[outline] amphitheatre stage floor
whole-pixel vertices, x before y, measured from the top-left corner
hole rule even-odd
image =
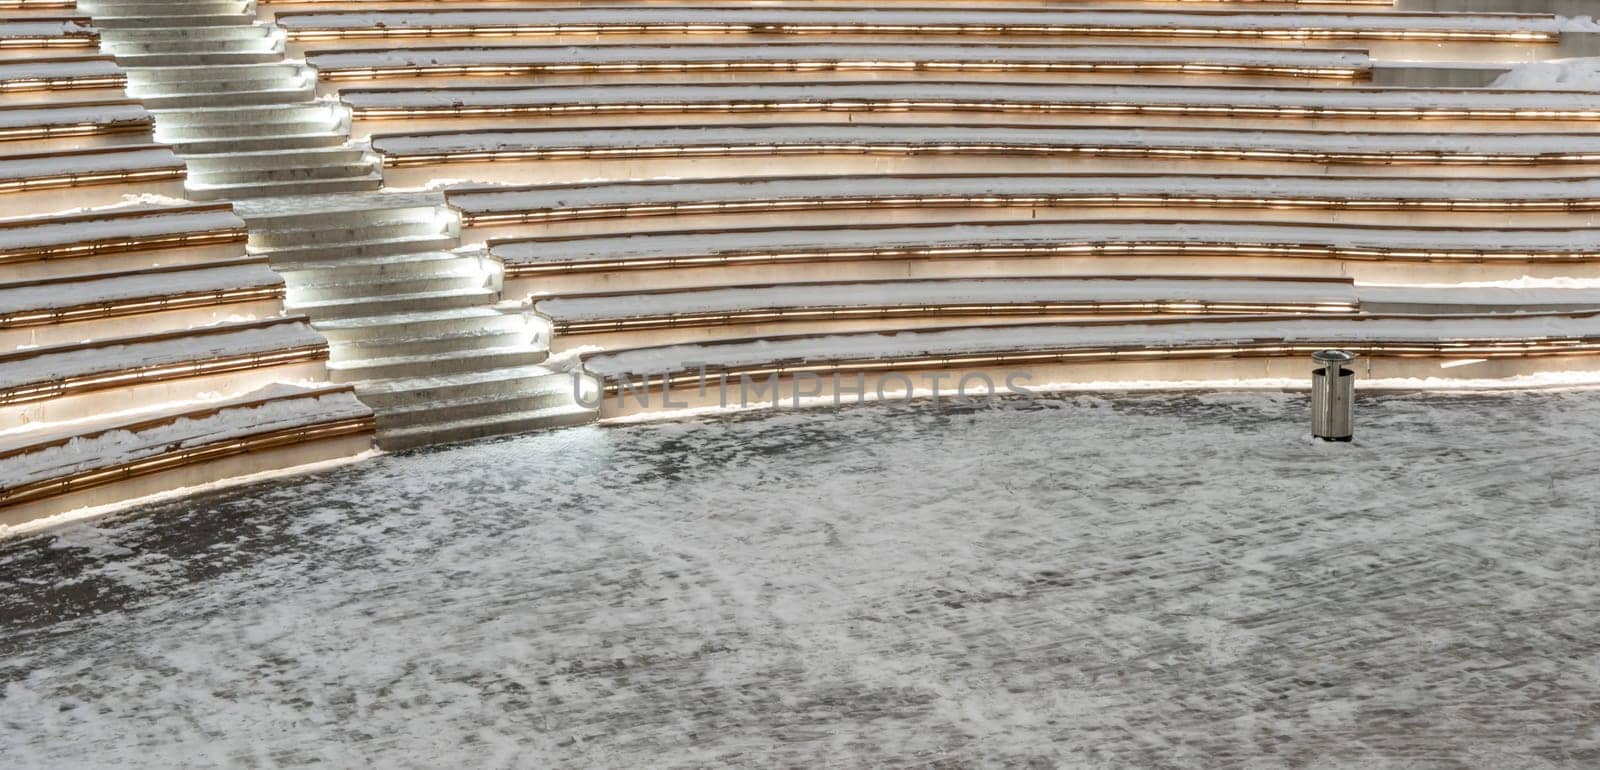
[[[1253,393],[1080,396],[966,406],[883,406],[559,431],[414,453],[145,508],[130,516],[0,543],[0,571],[12,578],[0,598],[0,741],[8,768],[129,765],[504,767],[537,758],[542,766],[1039,766],[1572,767],[1600,765],[1600,478],[1592,470],[1600,391],[1363,396],[1356,443],[1336,446],[1309,439],[1303,396]]]

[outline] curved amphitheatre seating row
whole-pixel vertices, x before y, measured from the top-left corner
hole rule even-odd
[[[303,385],[326,381],[327,343],[300,317],[283,315],[284,283],[260,258],[245,255],[246,226],[227,204],[194,205],[168,198],[183,194],[184,164],[169,146],[151,143],[152,114],[122,91],[126,77],[111,57],[60,56],[52,49],[94,47],[96,35],[84,22],[37,19],[0,22],[0,293],[0,529],[74,509],[116,503],[150,494],[357,454],[370,448],[375,425],[370,411],[343,387]]]
[[[1304,357],[1317,349],[1342,348],[1362,354],[1363,377],[1421,379],[1439,375],[1444,367],[1500,377],[1535,371],[1551,357],[1565,357],[1567,367],[1593,369],[1600,361],[1600,310],[1498,315],[1220,316],[1195,319],[1141,319],[764,337],[606,351],[581,356],[583,367],[596,381],[589,386],[603,399],[602,416],[613,417],[643,411],[746,402],[785,403],[800,397],[829,397],[840,391],[846,403],[860,394],[894,396],[911,389],[924,391],[940,383],[928,375],[940,375],[946,395],[967,383],[967,393],[986,393],[1012,383],[1024,387],[1078,382],[1152,380],[1212,380],[1304,376]],[[968,373],[961,381],[945,375],[952,370]]]
[[[1267,50],[1245,47],[1018,44],[786,43],[697,45],[642,45],[447,47],[443,46],[309,51],[306,59],[328,83],[379,78],[504,77],[619,75],[676,75],[686,73],[736,73],[744,83],[757,73],[810,72],[916,72],[955,75],[970,73],[1019,75],[1102,74],[1150,76],[1183,75],[1339,79],[1366,78],[1372,63],[1363,50]]]

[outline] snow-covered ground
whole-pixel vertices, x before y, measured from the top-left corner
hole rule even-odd
[[[945,408],[884,406],[702,422],[577,429],[414,454],[154,507],[137,516],[1,545],[0,752],[8,768],[334,765],[402,767],[1025,765],[1091,767],[1582,767],[1600,762],[1600,479],[1592,471],[1600,392],[1362,398],[1354,445],[1310,441],[1303,397],[1268,394],[1094,396]]]

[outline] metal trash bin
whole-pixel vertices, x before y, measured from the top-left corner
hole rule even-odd
[[[1353,437],[1353,396],[1355,373],[1354,369],[1345,367],[1355,360],[1356,356],[1350,352],[1339,350],[1323,350],[1313,353],[1313,359],[1317,366],[1313,371],[1313,382],[1311,403],[1313,435],[1325,441],[1351,441]]]

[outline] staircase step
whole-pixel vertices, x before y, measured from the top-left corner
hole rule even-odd
[[[424,376],[358,383],[354,388],[362,401],[376,408],[400,409],[442,401],[513,395],[534,391],[550,390],[558,377],[564,388],[572,388],[569,375],[541,366],[523,366],[492,369],[449,375]]]
[[[472,270],[425,276],[401,276],[378,282],[345,282],[291,285],[289,291],[289,301],[296,303],[353,300],[364,297],[375,298],[393,295],[411,295],[470,290],[483,290],[498,291],[490,275],[476,268],[475,263]]]
[[[100,36],[103,41],[114,44],[163,44],[175,42],[181,43],[197,41],[219,42],[237,40],[268,40],[282,37],[282,32],[274,25],[258,23],[244,25],[232,24],[204,26],[183,26],[143,28],[135,27],[110,28],[100,27]]]
[[[253,105],[285,105],[311,102],[315,95],[315,81],[306,79],[294,83],[292,87],[224,92],[187,92],[156,94],[143,92],[138,89],[128,88],[129,95],[142,101],[148,109],[169,109],[189,107],[219,107]]]
[[[267,255],[275,267],[280,259],[285,263],[284,270],[312,269],[305,263],[330,262],[343,262],[351,258],[403,254],[414,252],[440,252],[454,247],[457,243],[456,237],[434,236],[412,236],[406,237],[293,247],[252,249],[252,252]]]
[[[332,342],[371,339],[389,339],[405,336],[430,336],[491,329],[505,330],[524,329],[530,325],[529,319],[519,315],[503,313],[491,307],[479,306],[456,309],[426,312],[407,312],[388,315],[322,320],[314,323],[314,327]]]
[[[331,361],[430,355],[435,355],[452,351],[531,344],[536,338],[531,326],[525,326],[507,329],[483,328],[431,336],[384,337],[355,340],[343,340],[330,347]]]
[[[548,354],[544,349],[527,344],[503,347],[475,349],[430,355],[392,357],[331,362],[327,365],[330,378],[333,382],[346,383],[382,379],[453,373],[537,364],[545,360]]]
[[[458,442],[509,434],[585,424],[597,419],[597,411],[573,403],[562,406],[529,411],[494,415],[463,420],[379,432],[379,447],[389,451],[398,451],[425,446]]]
[[[303,247],[413,237],[458,237],[450,228],[453,222],[441,212],[428,211],[425,216],[414,216],[402,210],[401,215],[341,226],[329,226],[273,230],[266,229],[256,222],[252,222],[249,244],[253,247],[266,249]]]
[[[95,15],[94,22],[96,27],[103,30],[118,29],[156,29],[218,27],[245,27],[253,24],[257,21],[254,13],[211,13],[190,15],[128,16],[115,16]]]
[[[286,134],[224,138],[206,140],[194,139],[166,142],[174,147],[177,152],[184,155],[199,154],[213,154],[231,149],[241,151],[267,151],[324,148],[338,146],[348,141],[348,134],[341,132],[324,132],[320,133]]]
[[[189,198],[200,201],[215,200],[229,200],[253,197],[271,197],[291,195],[309,195],[342,192],[376,191],[382,187],[382,173],[372,172],[365,176],[340,178],[267,182],[248,182],[228,184],[195,185],[191,182],[186,184],[186,193]]]
[[[454,309],[495,302],[499,292],[486,288],[464,288],[445,291],[404,294],[381,294],[362,297],[285,303],[285,309],[293,313],[304,314],[316,320],[391,314],[401,312]]]
[[[374,280],[404,276],[424,276],[454,269],[454,262],[463,256],[446,250],[423,252],[349,257],[344,259],[326,261],[312,260],[303,261],[274,257],[271,262],[273,269],[290,281],[320,282]]]
[[[118,50],[115,54],[118,63],[126,69],[180,66],[235,66],[249,64],[263,64],[281,61],[285,53],[281,49],[196,52],[130,53]]]
[[[376,410],[379,431],[389,431],[477,419],[501,415],[530,412],[574,404],[573,383],[570,376],[564,374],[548,375],[543,380],[554,380],[542,389],[525,388],[522,392],[437,401],[400,408]]]

